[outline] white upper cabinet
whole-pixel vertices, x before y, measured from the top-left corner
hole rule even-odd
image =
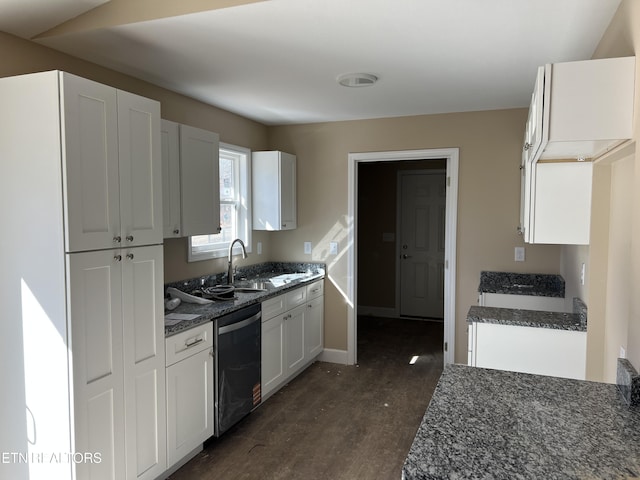
[[[219,152],[219,135],[216,133],[162,119],[162,153],[164,237],[183,237],[195,235],[216,234],[220,231]]]
[[[267,230],[271,231],[295,229],[297,225],[296,200],[296,155],[278,151],[252,152],[253,202],[253,230]]]
[[[539,67],[527,121],[521,165],[521,197],[520,230],[526,242],[552,244],[589,244],[593,161],[632,136],[635,74],[635,57],[625,57],[553,64]]]
[[[539,72],[533,97],[534,103],[531,108],[534,112],[535,124],[531,126],[534,149],[533,161],[540,159],[595,159],[622,141],[632,137],[635,73],[635,57],[624,57],[552,64],[540,68],[544,70],[544,77],[542,83]],[[542,115],[540,115],[540,98],[542,98]],[[540,147],[536,149],[535,144],[540,141]],[[540,139],[537,132],[541,132]]]
[[[66,251],[71,252],[162,243],[160,148],[160,106],[158,102],[148,99],[66,73],[60,73],[63,169],[66,240]]]

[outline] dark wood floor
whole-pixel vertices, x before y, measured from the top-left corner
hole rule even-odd
[[[361,318],[358,324],[358,366],[349,366],[316,362],[221,438],[210,441],[202,452],[169,478],[173,480],[282,479],[400,479],[402,465],[442,370],[442,350],[443,324],[439,322]],[[420,357],[414,365],[409,365],[410,358],[416,355]]]

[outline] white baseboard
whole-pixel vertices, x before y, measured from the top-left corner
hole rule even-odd
[[[373,316],[378,317],[393,318],[397,318],[398,314],[395,308],[379,307],[358,305],[357,310],[358,315]]]
[[[325,362],[347,365],[348,363],[348,353],[346,350],[328,349],[325,348],[318,358],[318,360]]]

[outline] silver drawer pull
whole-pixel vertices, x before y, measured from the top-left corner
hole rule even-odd
[[[189,343],[185,342],[185,346],[188,348],[192,347],[204,341],[203,337],[198,339],[193,341],[194,342]]]

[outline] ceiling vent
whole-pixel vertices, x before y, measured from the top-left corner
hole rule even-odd
[[[350,73],[341,75],[337,79],[338,83],[343,86],[348,87],[361,87],[370,86],[374,84],[378,81],[378,77],[372,74],[362,73]]]

